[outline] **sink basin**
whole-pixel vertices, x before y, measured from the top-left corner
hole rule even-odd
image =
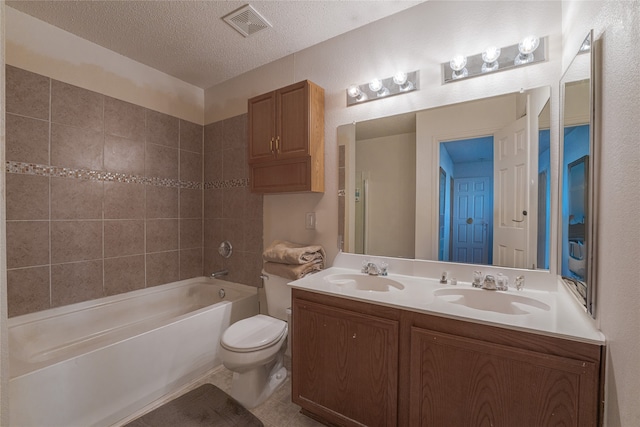
[[[352,290],[379,292],[385,292],[396,291],[404,289],[404,285],[387,277],[379,276],[374,276],[363,274],[334,274],[325,277],[324,280],[340,288]]]
[[[490,291],[478,289],[440,289],[433,292],[434,296],[440,300],[477,310],[488,311],[504,314],[517,315],[531,314],[531,313],[550,310],[550,306],[536,299],[507,292]]]

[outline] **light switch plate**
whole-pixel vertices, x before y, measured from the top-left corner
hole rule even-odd
[[[311,230],[315,230],[316,226],[316,217],[315,212],[308,212],[307,214],[306,212],[305,223],[305,228]]]

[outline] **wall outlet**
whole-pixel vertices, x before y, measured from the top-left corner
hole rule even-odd
[[[308,212],[307,214],[306,212],[305,223],[305,228],[309,230],[315,230],[316,226],[316,217],[315,212]]]

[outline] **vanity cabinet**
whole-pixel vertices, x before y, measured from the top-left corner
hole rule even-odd
[[[399,312],[396,310],[327,297],[293,289],[292,376],[292,401],[302,407],[306,414],[332,424],[348,426],[397,426]]]
[[[306,414],[330,425],[349,426],[532,426],[601,426],[603,386],[603,346],[415,312],[316,293],[293,288],[292,365],[292,399]]]
[[[248,99],[248,161],[250,169],[251,191],[265,193],[298,192],[302,191],[324,192],[324,90],[316,84],[305,80],[265,94]]]
[[[409,420],[407,425],[416,426],[458,425],[481,426],[599,426],[600,369],[601,347],[522,332],[508,330],[412,313],[404,322],[406,339],[409,343],[408,366]]]

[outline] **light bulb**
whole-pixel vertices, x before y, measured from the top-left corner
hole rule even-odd
[[[452,70],[457,71],[461,71],[465,67],[467,62],[467,58],[465,56],[461,55],[455,55],[450,62],[450,66]]]
[[[531,62],[535,59],[533,53],[539,45],[539,38],[536,36],[526,36],[518,45],[519,53],[514,60],[514,65],[523,65]]]
[[[400,90],[400,91],[404,92],[409,91],[414,89],[414,85],[413,82],[407,80],[408,78],[408,74],[402,71],[398,71],[394,76],[393,79],[394,83],[398,85]]]
[[[407,75],[405,72],[401,71],[400,71],[396,73],[393,78],[394,83],[401,86],[407,81]]]
[[[497,70],[499,67],[498,59],[501,53],[501,49],[495,46],[491,46],[487,48],[482,54],[483,64],[481,68],[481,72],[485,73]]]
[[[536,50],[539,45],[539,38],[536,36],[527,36],[519,43],[518,47],[520,54],[531,54]]]
[[[377,96],[381,97],[385,96],[389,94],[389,90],[385,87],[380,79],[373,79],[369,84],[369,88],[372,92],[376,92]]]
[[[364,100],[365,98],[366,100],[366,95],[362,92],[358,86],[354,84],[355,85],[350,85],[347,90],[347,93],[349,97],[353,98],[357,101],[359,102]]]
[[[377,92],[383,87],[382,82],[380,79],[373,79],[369,84],[370,91]]]
[[[468,71],[465,67],[467,62],[467,58],[462,55],[456,55],[450,62],[450,66],[453,71],[452,74],[452,79],[456,79],[463,78],[468,76]]]
[[[482,54],[482,58],[485,63],[492,63],[498,60],[499,57],[501,52],[501,49],[495,46],[491,46],[487,48],[486,48],[484,52]]]

